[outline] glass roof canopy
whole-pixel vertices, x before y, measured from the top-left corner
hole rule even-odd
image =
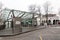
[[[32,18],[33,14],[29,12],[24,12],[24,11],[14,10],[13,12],[14,12],[14,15],[15,17],[21,17],[22,19]],[[7,20],[7,17],[8,19],[13,17],[11,17],[11,14],[13,16],[13,14],[12,14],[10,9],[5,9],[1,12],[6,15],[4,15],[5,20]],[[8,16],[9,15],[9,17]],[[23,15],[23,16],[22,15]],[[22,16],[22,17],[21,16]]]

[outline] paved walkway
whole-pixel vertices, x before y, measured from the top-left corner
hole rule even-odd
[[[45,28],[45,26],[41,26],[39,27],[22,27],[22,33],[31,31],[42,28]],[[13,33],[12,28],[7,28],[9,29],[0,30],[0,36],[3,35],[12,35],[16,33]],[[20,33],[20,32],[19,31],[19,33]],[[18,34],[18,33],[17,32],[17,34]]]
[[[38,29],[45,28],[45,26],[40,26],[38,27],[22,27],[22,32],[21,33],[29,32],[30,31]],[[3,35],[12,35],[16,33],[13,33],[12,28],[6,28],[8,29],[0,30],[0,36]],[[60,26],[60,25],[49,25],[46,27],[55,27]],[[18,32],[17,33],[18,35]],[[20,32],[19,31],[19,33],[20,33]]]
[[[0,37],[0,40],[60,40],[60,28],[58,28],[54,27],[56,28],[50,27],[46,28],[40,30],[36,30],[28,33],[26,33],[20,35],[14,36],[4,37]],[[57,27],[59,27],[58,25]]]

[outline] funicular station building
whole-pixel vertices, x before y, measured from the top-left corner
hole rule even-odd
[[[46,15],[44,15],[40,14],[42,15],[35,13],[28,12],[17,10],[5,9],[1,12],[4,14],[3,19],[0,19],[0,30],[2,30],[6,29],[11,30],[13,34],[23,33],[22,32],[22,28],[25,27],[32,27],[31,31],[33,28],[40,27],[40,25],[44,25],[45,22],[46,24]],[[56,16],[56,14],[50,14],[49,13],[48,18],[47,22],[48,21],[47,25],[50,24],[48,25],[54,24],[58,24],[59,20],[59,18],[60,17]],[[5,33],[7,33],[6,31]],[[39,15],[40,15],[40,16],[39,17]]]
[[[36,18],[35,15],[39,15],[35,13],[35,14],[28,12],[16,10],[6,9],[5,9],[0,13],[3,13],[4,14],[3,19],[0,20],[0,28],[1,26],[0,30],[5,29],[11,30],[13,34],[16,34],[22,32],[22,27],[37,27],[37,19],[36,21],[37,16]],[[34,16],[33,17],[33,15],[34,15]],[[2,23],[3,23],[3,24],[2,25]],[[3,27],[3,25],[4,25],[4,26]]]

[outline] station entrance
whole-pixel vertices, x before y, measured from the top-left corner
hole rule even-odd
[[[59,20],[53,20],[53,24],[58,24]]]
[[[7,30],[5,32],[6,34],[8,30],[11,31],[10,35],[11,33],[16,34],[24,32],[23,30],[26,26],[27,29],[28,27],[27,32],[29,28],[29,30],[34,30],[29,27],[35,28],[36,26],[37,28],[37,21],[35,17],[33,19],[33,13],[27,12],[17,10],[13,10],[7,9],[9,10],[5,9],[3,13],[7,13],[6,16],[6,20],[4,22],[5,26],[4,30]],[[35,15],[36,15],[36,14],[35,13]]]

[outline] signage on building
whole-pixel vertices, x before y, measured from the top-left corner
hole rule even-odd
[[[20,24],[20,21],[16,21],[15,25],[16,24]]]

